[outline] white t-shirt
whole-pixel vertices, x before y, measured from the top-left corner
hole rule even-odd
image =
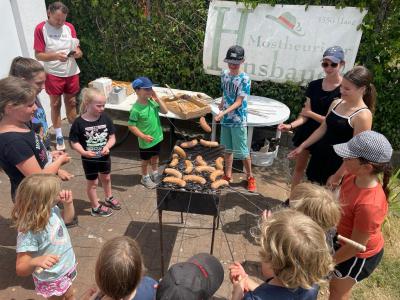
[[[63,26],[59,28],[56,28],[50,25],[48,21],[44,21],[36,26],[34,33],[34,50],[38,52],[63,52],[67,54],[72,50],[74,50],[79,44],[74,26],[71,23],[65,22]],[[44,62],[44,66],[46,73],[60,77],[68,77],[81,73],[74,57],[70,57],[65,63],[58,60]]]

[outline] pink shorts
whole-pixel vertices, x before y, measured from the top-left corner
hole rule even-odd
[[[46,298],[53,296],[61,296],[65,294],[72,284],[73,280],[77,277],[76,264],[66,274],[55,280],[51,281],[42,281],[38,279],[33,276],[35,286],[35,290],[37,294]]]
[[[79,74],[74,75],[69,77],[59,77],[54,75],[48,74],[46,74],[45,89],[48,95],[54,95],[71,94],[73,95],[78,93],[80,89],[79,76]]]

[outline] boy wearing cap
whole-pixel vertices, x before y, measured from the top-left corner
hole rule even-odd
[[[256,188],[256,184],[255,179],[252,174],[250,154],[247,145],[247,97],[250,93],[251,80],[247,74],[240,71],[240,66],[244,61],[244,49],[240,46],[236,45],[230,47],[227,52],[224,62],[228,63],[228,70],[224,70],[221,75],[221,87],[223,94],[222,100],[219,106],[220,112],[215,118],[216,123],[221,121],[221,143],[225,148],[226,152],[225,157],[225,174],[224,179],[231,182],[233,158],[243,160],[244,166],[247,174],[248,188],[249,192],[255,192]]]
[[[131,132],[138,137],[139,147],[139,152],[141,160],[141,168],[142,176],[141,183],[146,187],[150,189],[155,188],[159,178],[158,169],[159,154],[161,141],[163,140],[163,134],[159,116],[159,112],[165,114],[169,111],[161,99],[159,99],[153,89],[152,90],[153,85],[149,78],[145,77],[139,77],[132,82],[132,86],[137,96],[137,100],[133,105],[130,111],[130,115],[128,123],[128,127]],[[152,171],[151,177],[149,174],[148,170],[149,165]]]
[[[342,244],[336,251],[333,258],[336,265],[333,277],[330,282],[330,299],[350,299],[352,288],[356,283],[370,276],[382,259],[384,251],[384,238],[382,232],[382,225],[385,220],[388,210],[388,203],[387,198],[389,193],[388,185],[391,174],[391,167],[390,162],[393,150],[389,142],[382,134],[370,130],[359,133],[346,143],[338,144],[333,146],[335,153],[343,158],[344,167],[348,174],[343,179],[340,191],[339,200],[342,210],[341,218],[337,227],[337,233],[367,247],[364,253],[347,244]],[[383,173],[382,185],[378,176]]]

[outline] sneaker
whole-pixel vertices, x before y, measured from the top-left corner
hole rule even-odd
[[[100,204],[100,206],[98,208],[94,209],[92,207],[91,211],[91,215],[93,216],[104,217],[108,217],[112,215],[113,211],[109,208],[105,206]]]
[[[121,206],[118,200],[112,196],[110,198],[106,199],[105,200],[105,205],[113,209],[114,210],[120,210],[121,208]]]
[[[146,188],[153,189],[157,186],[152,180],[150,176],[144,176],[146,177],[142,177],[141,182]]]
[[[248,177],[247,182],[248,180],[248,184],[247,188],[249,192],[255,192],[256,190],[256,182],[254,177]]]
[[[233,179],[232,178],[225,175],[221,178],[224,180],[229,181],[227,182],[232,183],[233,181]]]
[[[157,172],[156,174],[152,174],[150,175],[151,179],[155,184],[159,184],[161,180],[162,175]]]
[[[58,136],[60,137],[56,137],[56,150],[60,151],[64,151],[65,149],[65,145],[63,136]]]

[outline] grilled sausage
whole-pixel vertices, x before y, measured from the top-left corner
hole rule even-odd
[[[181,187],[185,187],[186,183],[185,181],[179,178],[171,176],[167,176],[169,177],[165,177],[162,181],[166,183],[170,183],[175,184]]]
[[[229,182],[223,179],[221,179],[216,181],[211,184],[211,188],[215,190],[223,186],[225,186],[229,185]]]
[[[184,181],[190,181],[201,184],[205,184],[206,183],[206,179],[200,176],[192,175],[185,175],[183,178]]]
[[[171,168],[166,168],[164,171],[164,173],[168,174],[181,179],[182,177],[181,171],[180,173],[178,170]]]
[[[181,157],[184,158],[186,158],[186,153],[182,148],[178,146],[174,146],[173,151]]]
[[[185,168],[184,173],[186,174],[190,174],[193,170],[193,163],[189,160],[185,160]]]
[[[211,173],[215,171],[215,168],[211,166],[199,166],[195,168],[195,171],[199,173],[203,172],[207,172]]]
[[[205,132],[210,133],[212,130],[210,126],[208,124],[205,118],[203,117],[201,117],[199,121],[201,127]]]
[[[222,157],[218,157],[215,161],[215,165],[217,170],[223,170],[224,168],[223,164],[224,158]]]
[[[200,166],[207,166],[207,162],[205,161],[201,155],[198,155],[196,158],[196,164]]]
[[[219,145],[219,143],[215,141],[209,141],[201,139],[200,140],[200,144],[205,147],[218,147]]]
[[[224,171],[222,170],[216,170],[212,172],[209,177],[211,178],[209,179],[213,182],[217,180],[215,179],[219,176],[220,176],[224,175]]]
[[[185,142],[180,144],[180,147],[185,148],[191,148],[195,147],[198,143],[198,140],[196,139],[191,140],[193,141]]]

